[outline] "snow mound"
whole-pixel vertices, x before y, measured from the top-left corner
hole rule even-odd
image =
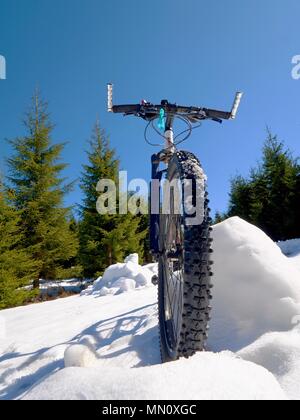
[[[135,264],[139,264],[139,257],[137,253],[133,253],[135,254],[131,254],[125,258],[124,263],[126,263],[131,262]]]
[[[231,353],[225,352],[220,354],[206,353],[198,354],[188,360],[181,360],[166,364],[134,369],[118,368],[107,368],[100,365],[92,368],[68,368],[55,373],[29,391],[22,399],[29,400],[78,400],[194,400],[283,400],[287,398],[273,375],[263,368],[252,363],[241,360]]]
[[[213,230],[214,244],[213,242],[215,264],[214,269],[213,309],[209,344],[209,348],[215,351],[227,349],[236,351],[248,345],[265,333],[277,331],[289,331],[292,327],[292,320],[300,314],[300,285],[299,272],[286,256],[284,256],[277,245],[259,229],[237,217],[233,217],[215,226]]]
[[[300,328],[296,328],[291,331],[285,332],[277,332],[265,334],[255,342],[239,352],[238,355],[245,360],[253,362],[266,368],[276,377],[282,387],[287,393],[291,399],[299,399],[300,358]]]
[[[157,271],[157,264],[150,264],[147,266],[143,266],[139,265],[139,259],[138,254],[132,254],[125,258],[124,263],[119,263],[112,265],[106,269],[102,277],[98,278],[91,287],[82,292],[82,295],[86,295],[93,294],[101,296],[114,295],[133,290],[138,288],[152,285],[151,281],[153,276]]]

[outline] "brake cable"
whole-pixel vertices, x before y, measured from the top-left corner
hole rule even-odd
[[[161,137],[165,139],[165,135],[160,132],[165,130],[165,114],[163,109],[161,109],[159,117],[156,116],[150,119],[144,130],[144,138],[147,144],[154,147],[161,147],[163,144],[152,143],[149,139],[147,133],[151,124],[152,129]],[[184,122],[188,127],[188,128],[184,130],[175,136],[174,141],[174,145],[171,146],[176,146],[186,141],[191,135],[193,130],[197,128],[201,127],[202,123],[198,124],[197,126],[193,126],[191,122],[188,118],[189,117],[184,115],[175,114],[175,118],[177,118]],[[179,141],[176,142],[176,138],[177,139],[185,133],[187,133],[185,137]],[[159,129],[158,130],[154,123],[159,118],[157,125]]]

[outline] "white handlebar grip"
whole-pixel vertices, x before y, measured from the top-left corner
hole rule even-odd
[[[235,98],[232,109],[231,114],[231,119],[235,119],[236,117],[237,112],[243,95],[243,92],[237,92]]]
[[[107,86],[107,95],[108,93],[107,102],[107,110],[108,112],[112,112],[113,104],[113,84],[109,83]]]

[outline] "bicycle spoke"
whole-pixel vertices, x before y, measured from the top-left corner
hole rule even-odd
[[[171,214],[165,217],[163,237],[164,237],[164,247],[166,254],[166,258],[165,267],[166,271],[165,276],[165,291],[166,289],[165,304],[167,325],[169,332],[171,344],[170,345],[174,350],[178,344],[180,336],[180,319],[182,308],[183,279],[181,255],[179,251],[182,247],[182,216],[180,215],[174,214],[174,207],[171,203]],[[172,255],[169,258],[168,255]]]

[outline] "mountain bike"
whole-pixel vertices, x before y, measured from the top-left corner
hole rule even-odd
[[[199,161],[195,155],[186,151],[178,150],[177,146],[190,136],[194,128],[199,127],[204,120],[210,120],[220,123],[224,120],[235,119],[242,96],[241,92],[237,93],[230,112],[192,106],[181,106],[162,99],[161,104],[153,104],[144,100],[140,104],[126,105],[113,105],[113,85],[108,83],[108,111],[143,118],[147,123],[144,135],[148,144],[157,145],[149,141],[148,128],[152,127],[165,141],[162,150],[152,155],[151,205],[150,224],[150,246],[152,255],[158,263],[158,276],[153,276],[152,282],[158,286],[158,304],[161,354],[162,362],[172,361],[182,357],[188,358],[196,352],[205,350],[210,317],[212,293],[212,254],[211,222],[208,195],[206,189],[206,177]],[[174,137],[174,123],[177,118],[188,126]]]

